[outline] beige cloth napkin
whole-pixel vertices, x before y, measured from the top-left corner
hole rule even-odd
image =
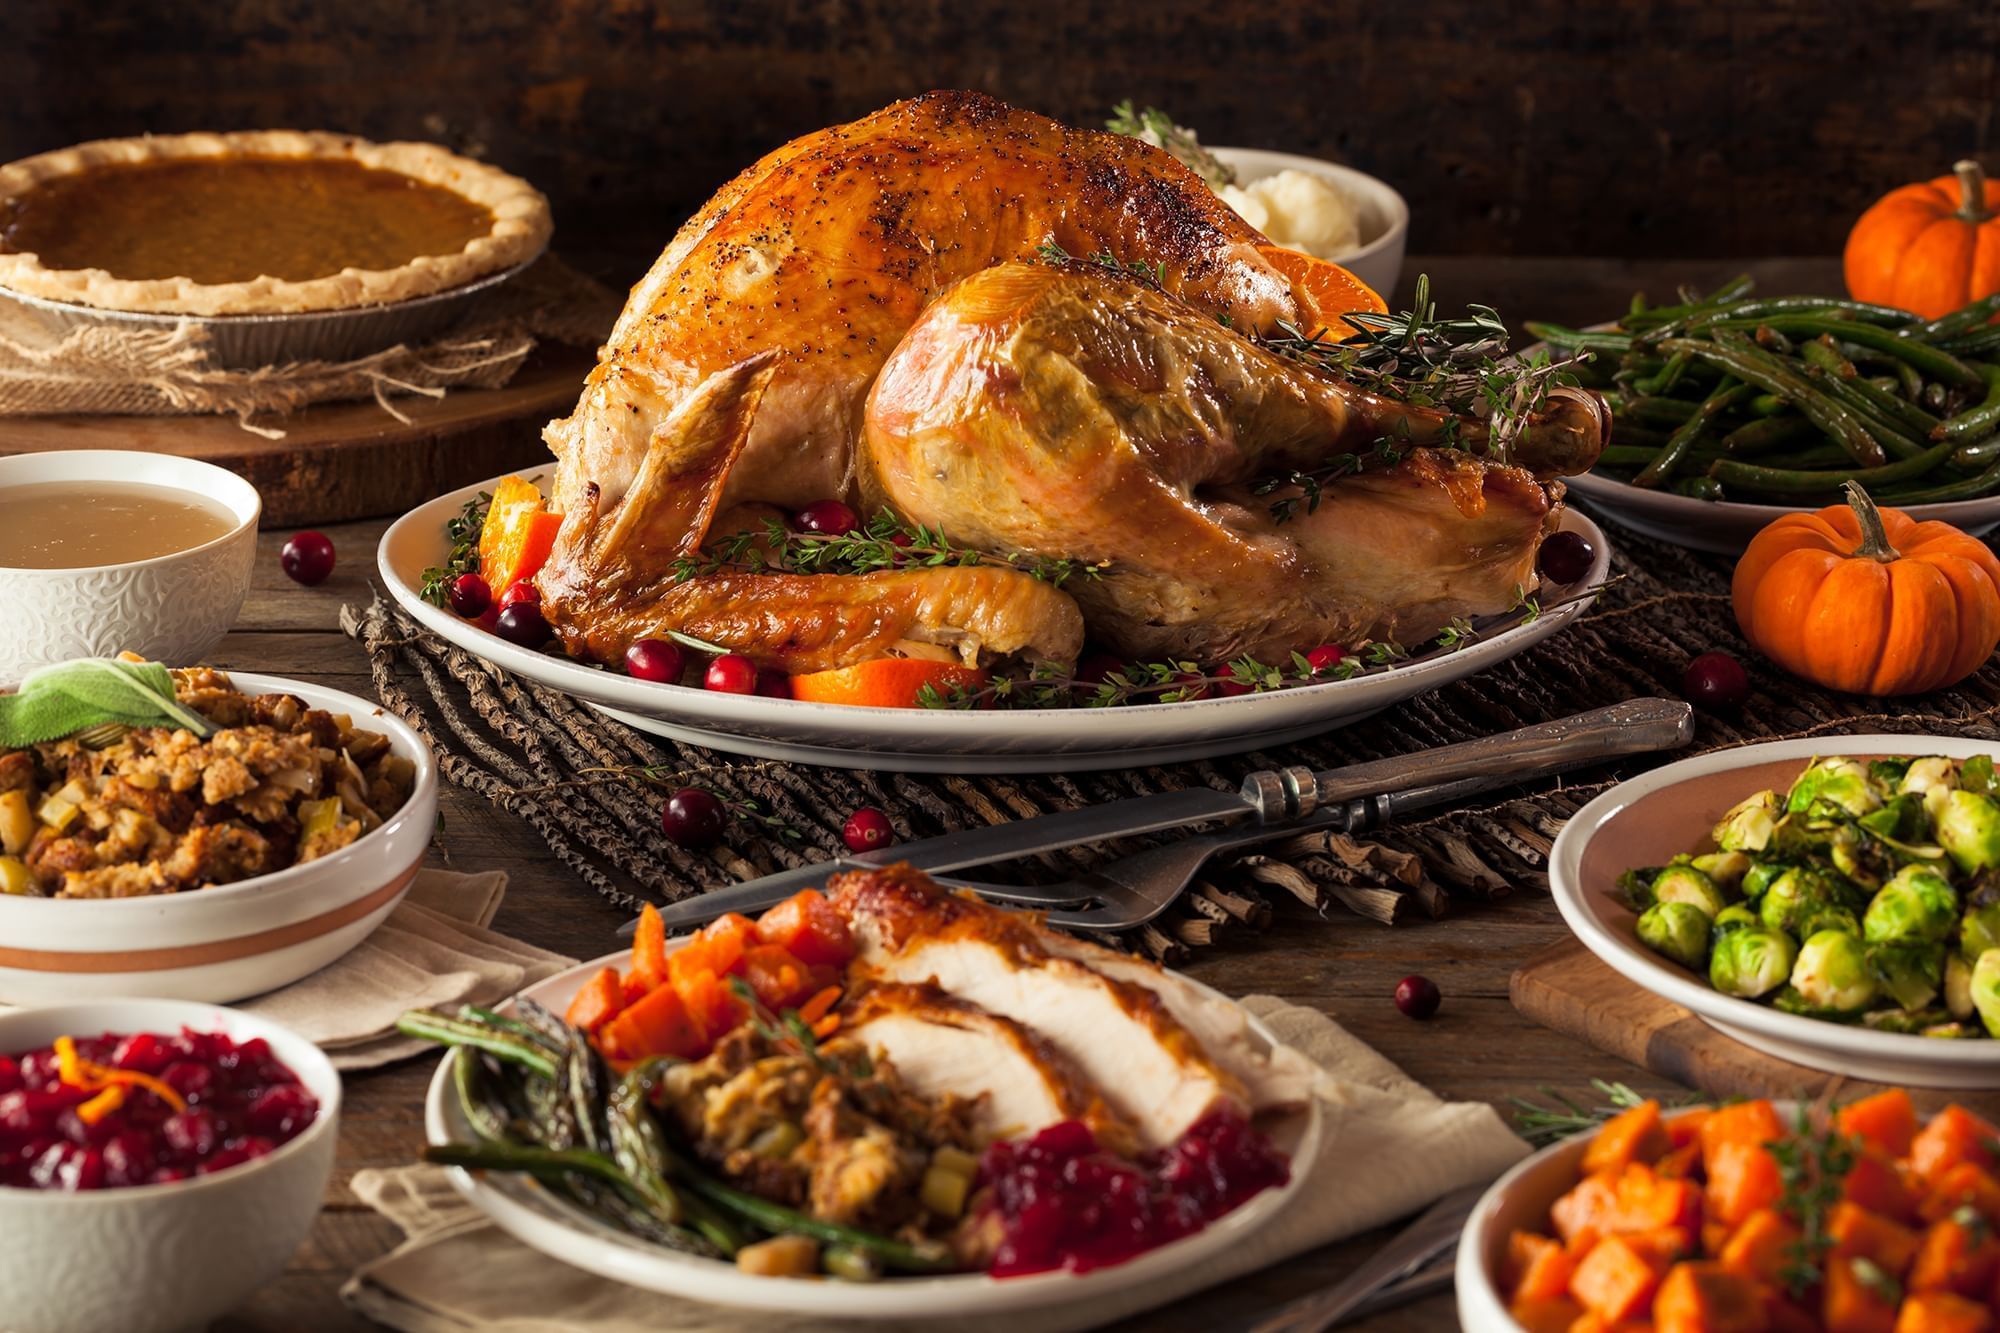
[[[1269,996],[1252,996],[1243,1004],[1319,1066],[1324,1131],[1316,1161],[1298,1165],[1308,1178],[1285,1211],[1252,1238],[1216,1259],[1145,1288],[1081,1305],[1024,1316],[962,1317],[948,1322],[952,1333],[1064,1333],[1118,1320],[1413,1212],[1454,1188],[1494,1178],[1529,1151],[1489,1105],[1442,1101],[1325,1015]],[[343,1299],[363,1316],[407,1333],[557,1333],[750,1333],[801,1333],[882,1327],[882,1322],[843,1321],[731,1310],[630,1288],[548,1259],[503,1233],[452,1191],[441,1169],[420,1166],[358,1173],[351,1184],[358,1196],[403,1228],[407,1238],[397,1250],[359,1269],[342,1290]]]
[[[339,1070],[374,1068],[431,1049],[432,1043],[395,1034],[394,1020],[408,1008],[494,1004],[543,979],[574,965],[573,959],[526,944],[488,929],[507,888],[504,872],[468,874],[430,869],[420,871],[404,899],[363,943],[329,966],[291,985],[235,1006],[289,1027],[322,1047]]]

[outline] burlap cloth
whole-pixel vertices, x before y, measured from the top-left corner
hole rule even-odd
[[[406,396],[441,397],[451,389],[500,387],[510,380],[540,340],[592,347],[610,330],[620,300],[614,292],[549,254],[514,279],[485,294],[458,325],[420,346],[399,345],[346,362],[310,361],[251,369],[218,368],[210,362],[210,334],[195,320],[160,329],[78,328],[57,339],[9,303],[0,302],[0,416],[70,414],[137,415],[234,415],[245,428],[274,439],[285,433],[275,419],[310,403],[374,398],[389,414],[402,417],[393,400]]]
[[[1306,1179],[1284,1210],[1224,1253],[1126,1292],[1026,1314],[997,1315],[968,1310],[962,1317],[916,1325],[962,1333],[1055,1333],[1098,1326],[1174,1300],[1411,1213],[1454,1189],[1492,1179],[1529,1151],[1490,1105],[1443,1101],[1324,1014],[1268,996],[1250,996],[1242,1004],[1317,1065],[1322,1132],[1316,1157],[1292,1164]],[[633,1288],[562,1265],[503,1233],[453,1191],[440,1168],[418,1166],[356,1173],[354,1193],[405,1230],[406,1240],[397,1250],[360,1268],[341,1291],[348,1304],[372,1320],[407,1333],[640,1333],[652,1329],[684,1333],[846,1333],[892,1323],[731,1310]]]

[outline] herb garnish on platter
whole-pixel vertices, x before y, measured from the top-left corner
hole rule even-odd
[[[684,558],[675,564],[676,580],[682,582],[703,575],[727,571],[808,574],[859,574],[891,569],[987,565],[1017,570],[1058,587],[1074,576],[1098,578],[1108,565],[1064,558],[1043,558],[1019,554],[999,554],[954,545],[940,528],[906,523],[885,507],[854,532],[831,535],[793,531],[774,518],[761,525],[712,540],[697,556]]]
[[[464,504],[459,514],[445,522],[445,535],[450,547],[444,565],[426,568],[421,575],[420,594],[425,600],[439,606],[448,606],[448,591],[452,581],[462,575],[480,573],[479,539],[492,498],[491,493],[483,491]]]

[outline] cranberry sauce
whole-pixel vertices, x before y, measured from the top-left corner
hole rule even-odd
[[[260,1038],[237,1044],[224,1034],[184,1031],[178,1036],[135,1034],[59,1040],[52,1046],[0,1060],[0,1186],[71,1191],[172,1182],[234,1166],[264,1155],[301,1133],[318,1115],[317,1101]]]
[[[1074,1120],[1047,1127],[1029,1139],[997,1142],[987,1148],[980,1165],[980,1184],[992,1186],[991,1203],[1002,1223],[1002,1239],[989,1271],[997,1277],[1066,1268],[1080,1272],[1113,1265],[1199,1230],[1264,1189],[1284,1184],[1289,1177],[1288,1161],[1237,1113],[1216,1110],[1199,1121],[1171,1146],[1133,1161],[1098,1149],[1091,1129]]]

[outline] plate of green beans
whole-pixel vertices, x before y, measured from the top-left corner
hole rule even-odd
[[[1617,322],[1580,329],[1532,321],[1524,327],[1558,356],[1589,355],[1575,367],[1579,381],[1604,393],[1616,421],[1610,443],[1591,472],[1569,481],[1578,496],[1643,534],[1700,550],[1734,554],[1779,513],[1838,503],[1844,482],[1858,480],[1880,503],[1979,533],[2000,525],[2000,303],[1999,294],[1932,321],[1898,309],[1830,296],[1758,296],[1745,276],[1705,296],[1684,291],[1677,305],[1649,305],[1640,296]]]

